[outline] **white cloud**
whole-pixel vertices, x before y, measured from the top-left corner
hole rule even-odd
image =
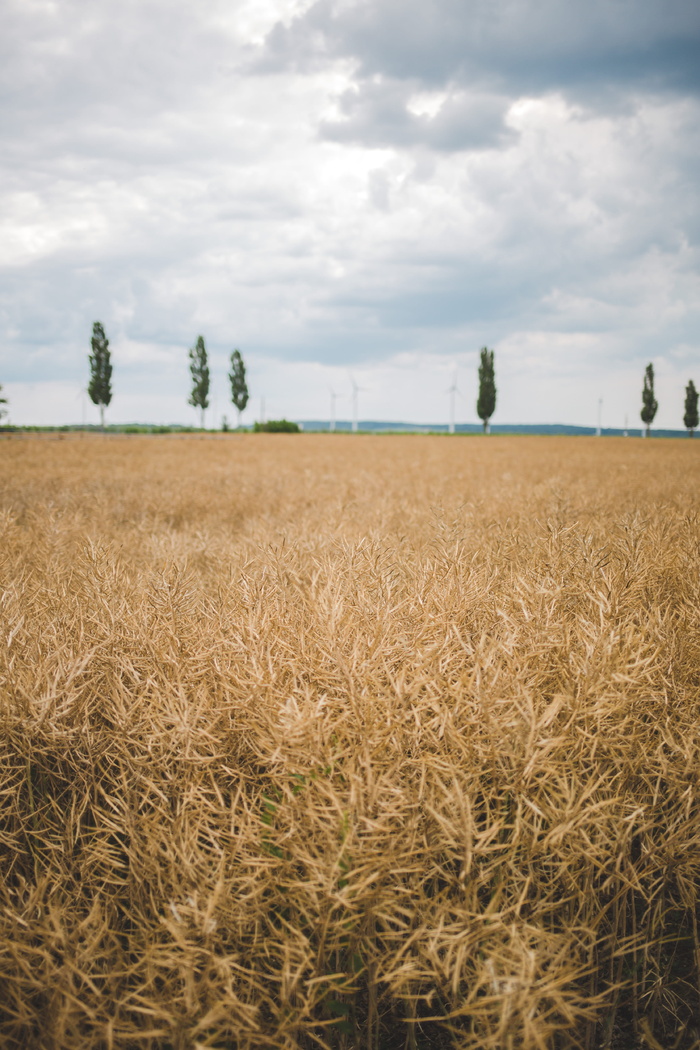
[[[414,116],[433,118],[437,115],[449,97],[448,91],[418,91],[410,95],[406,103],[406,107]]]

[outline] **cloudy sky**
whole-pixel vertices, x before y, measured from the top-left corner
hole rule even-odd
[[[495,422],[561,422],[594,425],[601,396],[604,426],[638,425],[644,367],[654,361],[661,427],[682,427],[684,387],[691,376],[700,385],[700,4],[692,0],[254,0],[0,0],[0,326],[0,379],[15,423],[96,422],[99,412],[85,397],[91,324],[101,320],[110,339],[114,368],[110,421],[196,422],[189,398],[188,347],[203,334],[212,365],[211,425],[228,411],[227,360],[238,346],[248,366],[251,401],[243,422],[258,418],[263,396],[267,417],[328,418],[333,387],[339,418],[350,418],[351,376],[360,387],[360,418],[445,422],[455,369],[459,390],[457,421],[474,422],[478,349],[495,348],[498,394]]]

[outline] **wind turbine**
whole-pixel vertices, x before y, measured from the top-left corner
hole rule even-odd
[[[352,432],[356,434],[358,427],[358,393],[364,391],[365,388],[362,388],[358,386],[353,376],[350,376],[352,387],[352,411],[353,415],[352,422]]]
[[[457,383],[457,370],[455,369],[454,377],[452,385],[448,388],[448,392],[450,395],[450,412],[449,433],[454,435],[455,429],[455,395],[460,392]]]
[[[330,396],[330,402],[331,406],[329,428],[329,432],[334,432],[336,427],[335,406],[335,402],[339,395],[329,386]]]
[[[597,425],[596,436],[600,437],[602,432],[602,413],[603,399],[601,396],[598,400],[598,418]]]

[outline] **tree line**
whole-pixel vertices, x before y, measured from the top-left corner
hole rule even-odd
[[[658,403],[654,391],[654,371],[653,366],[650,362],[646,367],[642,392],[642,408],[640,414],[641,419],[645,426],[644,436],[649,436],[652,424],[658,409]],[[698,392],[692,379],[686,385],[683,422],[691,437],[699,424],[698,401]]]
[[[189,360],[192,383],[191,393],[188,403],[200,411],[201,428],[204,429],[204,412],[209,406],[210,375],[204,338],[200,335],[197,339],[195,346],[189,349]],[[231,370],[228,374],[231,391],[231,400],[238,413],[238,426],[240,427],[241,414],[249,402],[249,393],[247,385],[245,364],[239,350],[234,348],[230,360]]]
[[[94,404],[100,408],[101,425],[104,429],[104,413],[112,398],[112,367],[108,341],[101,322],[94,322],[91,342],[91,353],[89,357],[90,376],[87,391]],[[204,429],[204,413],[209,406],[210,376],[207,353],[204,338],[199,335],[194,346],[189,349],[189,364],[192,386],[188,404],[200,410],[200,425]],[[245,365],[240,351],[234,348],[230,360],[231,369],[228,375],[231,389],[231,400],[238,412],[238,424],[240,428],[240,417],[249,400]]]
[[[111,401],[111,381],[112,369],[107,341],[102,324],[95,321],[91,343],[89,396],[100,407],[102,427],[104,425],[104,409]],[[189,352],[192,387],[188,403],[200,411],[201,428],[204,428],[204,413],[209,404],[210,375],[204,338],[200,335]],[[495,355],[493,350],[485,346],[480,349],[480,362],[478,372],[479,390],[476,408],[485,433],[489,432],[491,418],[496,408]],[[240,428],[240,417],[249,400],[245,366],[239,350],[235,349],[231,355],[231,370],[228,376],[231,388],[231,399],[238,412],[238,424]],[[645,369],[640,417],[646,428],[644,435],[648,436],[658,409],[658,403],[654,391],[654,370],[651,362]],[[698,426],[698,393],[691,379],[686,388],[684,424],[691,437]]]
[[[87,391],[92,401],[100,410],[101,425],[104,429],[105,411],[112,399],[112,366],[108,340],[101,322],[94,322],[91,340],[91,352],[88,357],[90,373]],[[200,426],[204,429],[204,413],[209,406],[210,374],[204,337],[199,335],[194,346],[188,350],[192,385],[188,404],[200,410]],[[480,351],[480,360],[478,372],[479,390],[476,408],[485,433],[489,432],[491,418],[496,408],[495,352],[484,345]],[[230,358],[229,380],[231,400],[238,413],[238,428],[241,423],[241,415],[249,400],[245,363],[239,349],[233,349]],[[651,363],[646,366],[642,391],[641,419],[645,426],[644,436],[648,436],[659,406],[654,391],[654,369]],[[700,422],[698,410],[698,392],[692,379],[686,385],[683,422],[691,438]],[[0,423],[6,414],[7,399],[2,396],[2,385],[0,385]],[[228,429],[225,416],[222,429]],[[265,429],[265,424],[259,424],[256,429]]]

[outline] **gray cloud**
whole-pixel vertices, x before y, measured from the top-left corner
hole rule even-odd
[[[700,90],[700,72],[697,61],[700,39],[700,10],[694,0],[599,0],[573,5],[567,0],[512,0],[496,5],[488,0],[427,0],[408,9],[402,0],[360,0],[346,4],[337,0],[319,0],[289,24],[279,22],[268,34],[263,61],[268,69],[310,66],[334,58],[354,58],[361,79],[380,73],[394,79],[419,79],[427,85],[442,86],[453,81],[491,85],[494,90],[520,94],[557,90],[577,92],[617,85],[646,90],[668,88],[696,93]]]
[[[513,135],[503,122],[509,99],[555,93],[597,111],[613,111],[630,107],[630,93],[700,94],[700,9],[694,0],[599,0],[574,6],[567,0],[514,0],[496,5],[486,0],[428,0],[409,9],[399,0],[319,0],[292,21],[276,23],[253,67],[263,71],[323,69],[336,60],[351,61],[353,86],[338,97],[339,118],[320,122],[320,136],[337,141],[381,148],[421,146],[445,152],[506,146]],[[436,114],[417,114],[411,110],[410,96],[421,89],[444,90],[448,95]]]
[[[324,120],[319,127],[322,137],[345,143],[354,143],[382,148],[423,146],[440,151],[455,151],[503,146],[514,134],[503,123],[509,101],[503,98],[459,93],[447,97],[434,115],[412,113],[410,109],[411,86],[399,81],[371,80],[362,82],[356,89],[345,91],[338,101],[343,120]]]

